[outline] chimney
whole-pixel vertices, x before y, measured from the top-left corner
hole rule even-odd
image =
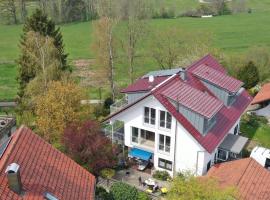
[[[186,73],[185,69],[181,68],[181,70],[179,72],[180,76],[182,80],[186,80]]]
[[[18,164],[14,163],[11,163],[7,168],[5,172],[7,175],[9,187],[11,190],[20,195],[22,194],[22,186],[20,174],[20,169],[19,171],[20,166]]]

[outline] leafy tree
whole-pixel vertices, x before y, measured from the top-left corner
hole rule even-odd
[[[71,82],[53,81],[49,83],[47,92],[37,97],[35,103],[36,104],[35,108],[36,120],[37,132],[41,135],[48,141],[51,143],[59,141],[63,134],[64,130],[68,124],[79,121],[83,113],[82,107],[80,102],[83,98],[83,93],[80,87],[75,84]]]
[[[112,145],[111,141],[101,132],[101,129],[98,123],[94,121],[89,120],[81,123],[72,123],[68,125],[64,132],[63,142],[67,149],[68,154],[78,162],[86,167],[93,173],[96,175],[100,174],[100,171],[105,168],[109,168],[115,166],[117,162],[116,151],[116,147]],[[108,173],[105,174],[108,175]]]
[[[136,200],[138,197],[138,190],[136,188],[129,185],[121,182],[117,182],[112,185],[110,189],[111,193],[112,193],[113,199],[118,200]]]
[[[259,77],[259,73],[257,68],[253,62],[251,61],[249,62],[238,70],[237,75],[238,79],[242,80],[244,83],[246,88],[249,89],[257,85],[260,79]]]
[[[21,54],[18,61],[19,67],[19,74],[18,78],[19,84],[19,91],[18,93],[19,97],[23,97],[25,87],[30,81],[35,78],[36,74],[35,66],[38,65],[32,58],[31,52],[29,52],[27,46],[28,46],[27,41],[28,40],[27,35],[29,32],[33,32],[37,33],[42,36],[52,38],[53,43],[57,50],[59,55],[59,68],[63,71],[69,69],[67,63],[67,54],[64,53],[64,47],[61,33],[59,28],[56,28],[54,22],[48,18],[46,14],[45,14],[40,10],[36,10],[34,14],[31,17],[27,19],[25,24],[23,28],[23,33],[21,42],[20,46],[21,50]]]
[[[237,195],[236,190],[232,187],[225,188],[221,188],[216,180],[209,178],[201,178],[195,177],[191,175],[186,175],[184,176],[178,176],[173,179],[172,183],[172,187],[171,187],[166,199],[171,200],[180,200],[193,199],[222,200],[231,200],[236,199]]]

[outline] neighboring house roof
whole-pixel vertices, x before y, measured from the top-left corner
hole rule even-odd
[[[256,96],[254,98],[251,104],[257,104],[262,103],[266,101],[269,101],[270,99],[270,83],[268,83],[264,85],[263,86]]]
[[[158,77],[163,76],[170,76],[174,74],[176,74],[183,70],[182,68],[176,68],[174,69],[168,69],[164,70],[152,71],[143,76],[142,78],[146,78],[150,76]]]
[[[180,77],[177,77],[175,82],[170,84],[161,94],[175,101],[189,109],[190,109],[206,117],[206,118],[210,118],[215,114],[222,108],[223,104],[221,101],[208,94],[188,85],[188,84],[183,82]]]
[[[95,177],[68,157],[43,140],[43,139],[34,133],[27,127],[20,127],[11,138],[11,140],[0,160],[0,199],[11,200],[23,199],[28,200],[32,199],[39,200],[44,200],[43,193],[48,192],[61,200],[68,200],[81,199],[90,200],[94,199]],[[23,185],[24,195],[20,196],[12,191],[8,186],[8,180],[5,171],[8,165],[15,162],[20,165],[20,170],[22,185]]]
[[[152,94],[176,119],[198,142],[203,147],[211,154],[221,142],[229,131],[237,121],[250,103],[253,98],[244,90],[237,96],[235,101],[231,106],[227,107],[224,105],[220,106],[219,100],[195,75],[191,72],[199,66],[204,66],[206,65],[226,75],[226,71],[218,63],[212,56],[208,55],[196,62],[186,69],[186,79],[183,83],[179,77],[179,75],[175,75],[171,76],[154,88],[144,96],[131,104],[128,105],[122,109],[106,118],[105,121],[128,109]],[[195,110],[195,111],[208,117],[217,111],[216,117],[217,121],[214,127],[210,129],[208,133],[204,136],[181,114],[169,99],[178,99],[190,109]],[[209,110],[205,109],[199,104],[205,104]],[[187,84],[190,88],[190,91],[185,89]],[[209,96],[202,98],[202,93]],[[191,98],[187,97],[187,93],[193,97]],[[199,103],[196,98],[201,98]],[[178,93],[182,95],[181,97],[177,95]],[[205,101],[210,100],[210,103]],[[212,104],[213,108],[210,108]],[[215,97],[216,101],[213,100]]]
[[[219,87],[224,89],[230,92],[235,93],[240,89],[243,84],[244,83],[234,78],[229,76],[224,73],[207,66],[208,65],[200,65],[189,71],[192,73],[196,76]]]
[[[139,79],[134,83],[130,85],[126,88],[120,91],[123,93],[146,92],[150,91],[152,89],[159,84],[168,78],[168,76],[162,76],[160,77],[155,77],[154,81],[151,83],[148,78],[143,78]]]
[[[207,175],[208,177],[212,177],[217,179],[221,186],[227,187],[232,186],[236,187],[240,196],[240,199],[247,200],[253,200],[257,199],[264,200],[270,200],[270,171],[264,168],[252,158],[247,158],[223,163],[214,165],[209,171]]]

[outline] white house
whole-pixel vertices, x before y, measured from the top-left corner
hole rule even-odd
[[[120,121],[124,128],[115,128],[112,125],[112,133],[113,140],[122,139],[125,146],[129,147],[129,155],[144,160],[150,160],[153,164],[155,170],[167,170],[172,176],[181,171],[191,171],[198,175],[204,175],[213,163],[235,159],[241,156],[241,152],[248,139],[238,135],[239,129],[239,122],[242,115],[252,99],[242,87],[243,83],[228,75],[223,67],[211,56],[207,55],[192,65],[184,69],[180,68],[171,70],[166,70],[151,72],[142,77],[122,91],[126,96],[126,100],[117,102],[112,107],[112,113],[105,121],[113,125]]]

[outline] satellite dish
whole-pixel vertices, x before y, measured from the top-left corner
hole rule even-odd
[[[149,77],[149,82],[152,82],[150,83],[154,82],[154,77],[155,76],[151,75]]]

